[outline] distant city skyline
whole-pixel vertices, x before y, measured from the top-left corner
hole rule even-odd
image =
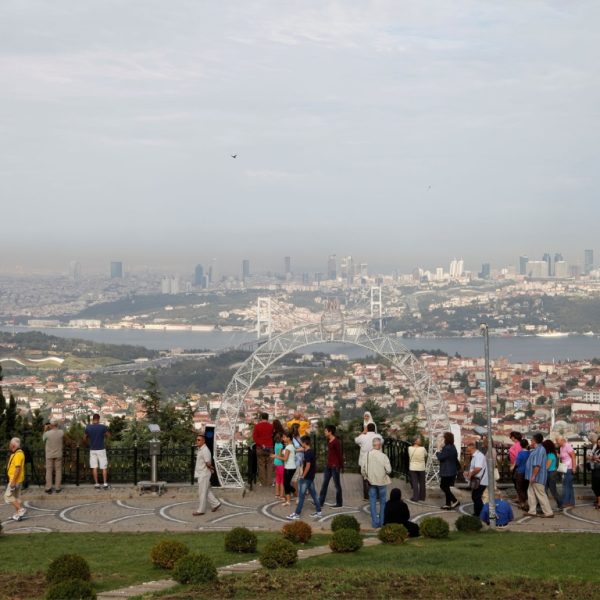
[[[15,272],[18,268],[64,271],[72,260],[101,271],[110,254],[128,265],[192,265],[217,257],[225,272],[239,272],[241,259],[248,258],[254,266],[281,272],[282,256],[292,256],[294,271],[325,271],[324,257],[350,255],[380,271],[442,265],[450,256],[462,257],[470,270],[478,271],[482,264],[515,265],[516,256],[560,252],[570,261],[582,262],[581,251],[594,245],[600,213],[597,144],[600,133],[600,66],[594,56],[600,55],[600,2],[559,3],[552,1],[474,3],[470,0],[366,0],[361,3],[329,0],[283,3],[273,0],[224,3],[149,0],[141,4],[92,1],[76,5],[66,0],[42,3],[24,0],[0,5],[0,111],[4,116],[0,146],[0,196],[3,204],[0,270]]]

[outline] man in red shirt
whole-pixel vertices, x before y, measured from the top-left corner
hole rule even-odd
[[[273,463],[271,457],[273,450],[273,427],[269,420],[268,413],[261,413],[260,417],[261,419],[255,426],[253,432],[253,439],[256,446],[257,459],[258,477],[260,484],[264,486],[270,486],[273,480]]]
[[[343,503],[342,492],[340,475],[343,464],[342,447],[340,441],[335,435],[336,429],[335,425],[327,425],[325,428],[325,436],[328,442],[327,463],[323,473],[323,480],[320,492],[320,505],[324,506],[330,479],[333,477],[334,483],[336,490],[336,500],[334,508],[343,508]]]

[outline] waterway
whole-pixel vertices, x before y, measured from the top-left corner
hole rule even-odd
[[[233,332],[214,331],[208,332],[111,329],[41,328],[35,330],[59,337],[84,339],[102,343],[135,345],[157,350],[169,350],[174,348],[218,350],[230,348],[255,339],[254,334],[239,331]],[[532,336],[514,337],[491,337],[490,352],[492,358],[506,357],[512,362],[582,360],[596,357],[600,358],[600,336],[569,335],[568,337],[550,338]],[[457,353],[464,357],[483,357],[483,344],[481,338],[473,338],[416,338],[402,339],[402,343],[411,350],[441,350],[451,355]],[[351,358],[363,357],[366,353],[363,349],[344,344],[325,344],[318,346],[314,346],[307,350],[319,350],[331,353],[345,354]],[[26,327],[16,327],[15,332],[33,331]],[[4,331],[13,331],[12,327],[0,327]]]

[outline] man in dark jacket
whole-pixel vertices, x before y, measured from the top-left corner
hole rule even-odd
[[[327,463],[323,473],[323,480],[320,492],[320,505],[323,506],[326,498],[329,482],[332,477],[336,488],[336,502],[333,508],[343,508],[343,502],[340,476],[343,463],[342,449],[340,441],[335,435],[336,429],[335,425],[327,425],[325,428],[325,436],[328,442],[327,459]]]

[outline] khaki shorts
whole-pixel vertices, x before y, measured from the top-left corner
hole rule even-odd
[[[6,504],[10,504],[16,501],[19,501],[20,498],[21,484],[18,484],[12,491],[10,486],[7,486],[4,496],[4,500]]]
[[[105,469],[108,467],[107,454],[105,449],[103,450],[90,450],[90,468],[96,468]]]

